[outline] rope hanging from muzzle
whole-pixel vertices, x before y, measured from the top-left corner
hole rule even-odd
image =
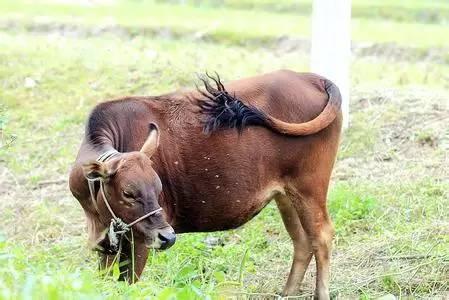
[[[118,251],[119,249],[119,243],[123,237],[124,234],[130,230],[130,228],[126,226],[126,222],[125,224],[121,219],[111,219],[111,221],[108,232],[109,243],[113,251]]]

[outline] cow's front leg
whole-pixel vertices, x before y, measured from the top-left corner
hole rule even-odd
[[[120,255],[111,255],[100,253],[100,271],[105,273],[105,275],[110,275],[112,271],[113,265],[118,259],[120,274],[118,280],[123,281],[127,281],[130,283],[134,283],[138,281],[142,274],[147,261],[149,251],[144,242],[145,241],[135,240],[134,245],[128,240],[124,239],[122,242],[122,247]],[[134,249],[134,255],[131,254]],[[133,263],[132,258],[135,258]]]

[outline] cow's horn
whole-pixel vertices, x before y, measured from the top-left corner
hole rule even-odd
[[[147,139],[141,149],[140,152],[144,153],[149,157],[150,157],[154,154],[156,150],[159,145],[160,131],[158,127],[155,123],[150,123],[149,126],[149,135]]]

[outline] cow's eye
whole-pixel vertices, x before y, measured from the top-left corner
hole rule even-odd
[[[130,199],[134,199],[134,195],[131,193],[127,191],[123,191],[123,196],[126,198]]]

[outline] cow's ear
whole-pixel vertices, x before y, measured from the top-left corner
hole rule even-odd
[[[158,127],[155,123],[150,123],[149,126],[149,135],[147,139],[141,149],[140,152],[145,153],[148,157],[152,158],[151,157],[156,151],[159,144],[160,135],[160,131]]]
[[[105,163],[97,161],[94,161],[87,163],[82,166],[84,175],[86,179],[90,180],[105,179],[111,176],[112,174],[108,169]]]

